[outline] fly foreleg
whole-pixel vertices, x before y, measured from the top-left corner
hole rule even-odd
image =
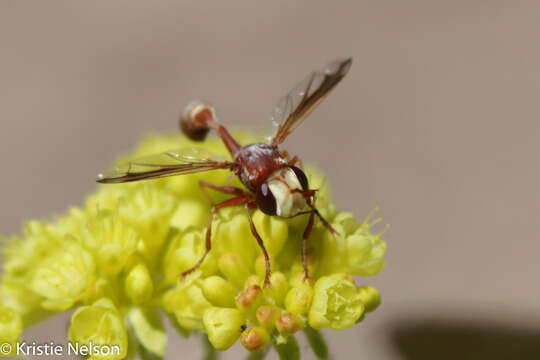
[[[307,226],[303,234],[302,243],[302,258],[304,273],[304,281],[309,281],[311,278],[309,274],[308,266],[307,261],[307,239],[308,239],[314,224],[314,218],[315,212],[311,210]]]

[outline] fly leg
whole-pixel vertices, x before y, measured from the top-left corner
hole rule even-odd
[[[270,278],[271,273],[270,266],[270,261],[269,256],[265,247],[262,239],[258,233],[253,222],[251,215],[249,211],[250,207],[250,203],[245,203],[245,208],[247,216],[249,220],[250,225],[250,229],[252,233],[256,239],[263,253],[265,259],[266,271],[264,283],[263,287],[271,287]]]
[[[312,207],[313,211],[319,218],[323,224],[329,231],[332,236],[334,236],[338,234],[337,232],[319,212],[318,209],[313,206]]]
[[[230,199],[224,201],[218,204],[212,204],[209,222],[207,228],[205,240],[205,252],[196,264],[191,268],[183,272],[181,275],[183,277],[193,272],[201,265],[211,249],[211,229],[213,217],[221,208],[243,204],[248,202],[253,199],[250,195],[245,193],[242,189],[229,186],[221,186],[212,184],[205,181],[200,181],[201,188],[208,187],[223,192],[238,195]]]
[[[307,261],[307,241],[308,239],[314,224],[314,216],[317,215],[324,225],[330,232],[333,237],[337,233],[335,230],[321,214],[315,206],[316,198],[315,193],[311,194],[312,199],[307,198],[307,203],[312,209],[310,212],[310,216],[307,225],[303,234],[302,243],[302,258],[304,273],[304,281],[309,281],[311,278],[309,274],[308,266]]]
[[[299,157],[298,156],[294,156],[290,161],[289,159],[288,165],[290,166],[294,166],[292,165],[298,164],[298,167],[302,169],[303,169],[303,164]]]
[[[314,218],[315,212],[311,211],[307,226],[303,234],[302,243],[302,258],[304,273],[304,281],[309,281],[311,278],[309,274],[308,266],[307,261],[307,239],[308,239],[314,224]]]
[[[295,155],[293,158],[290,158],[290,157],[289,153],[285,150],[281,152],[281,156],[285,158],[288,162],[288,166],[292,166],[298,163],[299,167],[302,168],[303,168],[303,166],[302,162],[299,157]]]
[[[200,180],[199,185],[205,196],[211,205],[214,205],[214,203],[209,195],[205,189],[208,188],[224,193],[239,196],[248,195],[243,189],[233,186],[228,186],[218,185],[208,182],[204,180]]]

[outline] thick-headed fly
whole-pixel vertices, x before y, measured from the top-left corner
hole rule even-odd
[[[313,72],[278,102],[272,114],[273,121],[278,124],[277,131],[268,143],[258,143],[241,145],[218,120],[214,108],[209,104],[198,101],[188,104],[180,120],[180,127],[187,136],[194,140],[203,141],[211,128],[219,135],[231,155],[232,161],[223,161],[196,149],[173,151],[143,158],[118,166],[108,173],[98,175],[97,181],[101,183],[119,183],[207,171],[217,169],[229,169],[237,176],[245,188],[213,184],[200,180],[200,187],[206,193],[207,188],[232,195],[229,199],[217,204],[212,204],[209,223],[207,228],[205,253],[192,268],[182,273],[183,277],[194,271],[201,265],[211,248],[211,226],[213,217],[219,209],[230,206],[242,205],[245,209],[250,225],[251,231],[263,252],[266,262],[265,286],[270,285],[270,262],[263,240],[258,233],[252,220],[251,210],[258,209],[269,215],[289,218],[304,214],[309,214],[309,219],[302,240],[302,255],[305,280],[309,279],[306,255],[306,243],[314,223],[314,217],[317,216],[331,233],[335,232],[328,222],[323,218],[315,206],[315,198],[316,190],[310,189],[306,175],[298,165],[299,161],[298,157],[289,158],[287,152],[281,150],[280,146],[285,139],[322,101],[347,73],[351,66],[351,58],[330,63],[321,70]]]

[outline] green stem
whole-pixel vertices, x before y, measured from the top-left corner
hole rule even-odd
[[[318,359],[327,360],[329,356],[328,347],[322,335],[319,331],[307,326],[303,330],[310,345],[314,354],[316,355]]]
[[[270,347],[268,346],[263,349],[258,351],[251,351],[246,358],[246,360],[261,360],[265,359],[265,358],[268,353],[270,349]]]
[[[276,350],[281,360],[300,360],[300,349],[297,341],[295,337],[291,335],[287,339],[287,343],[278,344],[275,340],[273,343]]]
[[[201,335],[201,340],[203,344],[204,351],[203,356],[203,360],[216,360],[220,357],[217,351],[208,340],[207,334],[203,333]]]

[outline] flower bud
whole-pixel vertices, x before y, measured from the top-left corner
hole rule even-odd
[[[341,224],[344,232],[343,236],[344,235],[348,235],[353,233],[359,228],[361,224],[355,219],[354,215],[350,212],[344,212],[346,211],[338,213],[334,219],[334,223],[336,223]]]
[[[15,342],[19,337],[23,331],[23,327],[21,318],[19,314],[9,307],[0,306],[0,343],[7,342]]]
[[[290,289],[285,299],[285,306],[288,311],[297,314],[304,314],[308,312],[311,302],[313,295],[313,290],[310,285],[304,284],[305,285],[296,286]]]
[[[73,313],[68,334],[68,338],[70,342],[88,345],[90,342],[99,345],[118,345],[120,349],[120,354],[119,358],[123,358],[127,355],[128,340],[127,333],[122,319],[113,304],[109,299],[103,298],[88,306],[82,306]],[[95,359],[105,359],[105,357],[94,356]]]
[[[208,335],[208,338],[211,344],[218,350],[225,350],[232,346],[240,336],[245,319],[241,312],[236,309],[212,307],[204,311],[203,321],[204,327]]]
[[[187,230],[190,226],[196,229],[203,228],[207,224],[208,220],[209,209],[199,200],[195,198],[182,197],[178,204],[170,222],[171,226],[183,231]]]
[[[370,312],[374,310],[379,306],[381,302],[380,295],[377,289],[373,287],[369,286],[361,286],[357,288],[358,294],[364,305],[367,312]]]
[[[95,258],[99,259],[100,267],[108,273],[108,274],[115,275],[119,273],[124,265],[126,260],[125,252],[124,252],[122,247],[117,244],[105,244],[99,249],[97,257]]]
[[[231,207],[220,210],[216,218],[214,236],[215,250],[220,254],[234,254],[244,262],[251,264],[259,250],[256,242],[251,233],[249,222],[244,212],[240,207]]]
[[[265,247],[270,255],[275,255],[279,253],[288,237],[288,224],[285,220],[275,216],[268,216],[258,209],[253,216],[253,221],[256,228],[262,239],[264,239]]]
[[[179,283],[175,289],[167,291],[162,297],[162,304],[165,310],[170,313],[174,313],[179,324],[184,328],[188,330],[197,329],[203,329],[203,324],[202,319],[205,311],[213,306],[206,298],[200,286],[198,285],[200,282],[193,278],[186,278],[184,282]],[[198,276],[195,272],[192,276]]]
[[[282,305],[285,299],[289,286],[289,285],[285,276],[283,273],[277,271],[272,273],[270,278],[271,286],[270,288],[266,287],[264,288],[264,292],[273,299],[276,303],[276,305]]]
[[[270,337],[266,329],[259,327],[255,327],[244,330],[241,335],[240,338],[242,344],[247,350],[254,351],[260,350],[268,344],[270,340]]]
[[[237,255],[230,253],[228,254],[224,254],[220,257],[219,262],[219,270],[224,274],[226,278],[238,288],[242,288],[243,285],[250,273],[248,267]]]
[[[193,267],[200,259],[204,252],[205,240],[205,231],[199,231],[191,230],[184,233],[181,233],[174,237],[170,242],[164,258],[163,264],[166,282],[173,284],[181,273]],[[205,276],[213,274],[217,271],[217,266],[216,262],[213,258],[213,254],[211,251],[199,268]]]
[[[319,279],[314,286],[314,295],[311,307],[309,313],[309,322],[310,326],[316,329],[327,328],[327,327],[339,330],[346,329],[352,327],[355,323],[364,313],[364,305],[358,294],[356,287],[349,280],[337,280],[327,276]]]
[[[299,316],[293,313],[289,312],[285,312],[279,316],[276,322],[276,327],[278,331],[282,334],[287,335],[292,334],[299,330],[304,324],[304,320]]]
[[[259,276],[255,275],[250,275],[246,280],[244,285],[244,289],[246,289],[255,285],[262,287],[263,283],[263,281]]]
[[[202,286],[203,294],[207,300],[215,306],[224,307],[235,307],[235,302],[236,290],[232,284],[226,280],[219,276],[210,276],[203,280]]]
[[[255,310],[262,301],[262,289],[257,285],[253,285],[240,293],[235,299],[236,305],[238,309],[244,312],[250,312]]]
[[[355,280],[353,276],[347,273],[336,273],[329,276],[332,277],[330,278],[337,280],[345,280],[350,282],[353,284],[355,284]]]
[[[153,282],[149,272],[145,264],[143,263],[139,263],[132,268],[129,272],[126,278],[125,283],[125,291],[128,296],[135,304],[139,304],[149,300],[152,296],[153,290]]]
[[[278,318],[280,314],[279,310],[273,306],[263,305],[258,308],[256,312],[256,318],[260,325],[270,330],[271,330],[275,327],[275,323]]]

